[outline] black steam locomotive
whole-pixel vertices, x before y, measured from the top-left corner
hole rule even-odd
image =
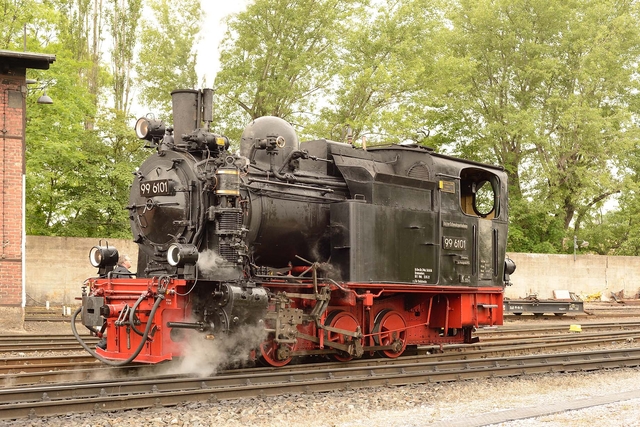
[[[136,170],[127,207],[134,240],[140,247],[136,277],[111,277],[118,250],[108,246],[95,246],[89,256],[99,273],[83,291],[81,312],[83,324],[106,342],[97,349],[86,349],[107,363],[119,364],[134,361],[153,363],[184,355],[186,338],[217,339],[251,325],[263,329],[263,335],[255,347],[254,356],[273,366],[282,366],[297,356],[326,356],[343,361],[376,353],[397,358],[408,346],[473,341],[472,331],[479,326],[502,324],[502,292],[516,266],[505,256],[508,216],[506,174],[501,168],[442,155],[418,144],[362,147],[322,139],[300,143],[292,125],[277,117],[263,117],[250,122],[241,137],[239,154],[230,152],[228,138],[211,132],[212,90],[176,90],[172,93],[174,128],[168,128],[160,121],[145,117],[137,122],[136,132],[155,152]]]

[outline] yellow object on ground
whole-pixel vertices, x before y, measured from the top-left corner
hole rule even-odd
[[[569,331],[572,332],[582,332],[581,325],[570,325]]]

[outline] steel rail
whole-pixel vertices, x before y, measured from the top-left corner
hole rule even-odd
[[[126,378],[147,377],[152,377],[157,374],[158,367],[154,365],[137,365],[121,367],[110,367],[101,363],[95,359],[95,365],[86,364],[81,368],[72,369],[64,370],[54,370],[22,372],[17,370],[6,374],[0,375],[0,389],[12,387],[32,386],[38,384],[43,385],[45,384],[95,382],[97,378],[101,377],[107,382],[113,380],[122,380]]]
[[[517,333],[529,333],[539,331],[545,332],[552,331],[567,331],[574,322],[557,323],[540,325],[530,325],[526,324],[518,325],[514,325],[508,324],[499,326],[482,328],[478,329],[474,333],[479,336],[487,335]],[[579,323],[583,330],[602,329],[610,330],[617,329],[622,329],[630,327],[640,328],[640,321],[618,321],[620,322],[586,323]]]
[[[80,366],[84,367],[95,366],[99,367],[103,366],[99,361],[91,356],[65,356],[52,356],[48,362],[42,358],[28,358],[35,363],[31,364],[26,360],[16,360],[14,364],[0,364],[0,385],[2,384],[1,375],[11,375],[19,373],[36,373],[40,374],[48,372],[65,371],[70,371],[77,370]],[[0,359],[0,363],[10,363],[10,361],[5,359]]]
[[[565,313],[561,315],[545,314],[542,315],[528,314],[517,315],[513,314],[504,314],[504,318],[507,320],[517,320],[525,323],[534,321],[555,319],[553,320],[566,319],[578,319],[587,317],[599,319],[612,318],[637,318],[640,314],[640,309],[636,306],[634,307],[620,308],[600,309],[602,308],[592,309],[584,309],[584,312],[580,313]]]
[[[19,388],[0,390],[0,419],[14,419],[35,416],[61,415],[71,412],[109,411],[160,406],[171,406],[184,402],[253,397],[298,392],[325,392],[340,389],[450,381],[478,378],[515,376],[554,372],[572,372],[612,368],[640,366],[640,347],[627,349],[496,358],[471,359],[443,362],[429,361],[365,367],[347,367],[285,372],[279,370],[257,374],[236,374],[205,378],[172,378],[111,382],[107,384],[77,384]]]
[[[0,334],[0,343],[5,342],[11,342],[13,343],[18,342],[29,341],[33,342],[46,341],[65,340],[69,340],[74,338],[69,332],[64,334],[47,334],[43,335],[39,334],[34,335],[16,334]],[[91,337],[91,335],[86,334],[82,337]]]
[[[118,379],[124,376],[133,376],[137,377],[154,375],[159,369],[169,369],[173,366],[179,366],[180,358],[157,367],[146,365],[135,365],[119,368],[112,368],[98,363],[90,356],[74,356],[69,360],[76,362],[69,364],[59,364],[61,356],[33,358],[26,359],[20,358],[6,359],[6,365],[0,367],[0,387],[75,381],[82,379],[89,380],[97,371],[104,372],[109,378]],[[634,334],[623,336],[614,339],[610,336],[591,338],[574,334],[566,337],[552,336],[545,340],[531,341],[519,339],[507,342],[485,342],[461,345],[455,344],[438,347],[422,347],[417,350],[417,355],[408,355],[394,360],[373,358],[355,359],[340,366],[375,366],[381,363],[406,363],[428,357],[438,361],[475,357],[484,357],[512,355],[555,349],[558,351],[569,348],[608,344],[615,342],[640,339],[640,330]],[[310,369],[326,368],[336,366],[337,362],[319,362],[305,365]],[[243,368],[225,372],[259,372],[274,368]],[[283,372],[294,371],[299,368],[293,364],[277,369]],[[86,365],[79,369],[78,365]],[[62,358],[69,359],[69,355]]]
[[[42,366],[47,367],[52,367],[65,364],[66,363],[76,363],[74,364],[91,363],[97,360],[88,354],[72,355],[65,354],[63,355],[35,356],[23,357],[0,357],[0,371],[13,368],[14,369],[19,369]]]
[[[599,337],[605,339],[613,339],[629,337],[633,337],[640,334],[640,329],[633,330],[612,331],[600,332],[593,332],[571,333],[548,335],[524,335],[491,336],[484,337],[478,344],[490,344],[514,341],[515,342],[520,341],[524,339],[528,342],[542,342],[562,339],[578,341],[585,339],[597,338]]]
[[[30,352],[46,350],[82,350],[82,348],[74,337],[70,334],[36,335],[27,335],[10,334],[6,335],[0,335],[0,353],[13,352]],[[89,344],[94,344],[98,342],[98,338],[88,335],[83,335]]]
[[[26,353],[30,353],[46,351],[85,351],[77,342],[70,342],[64,343],[60,342],[58,343],[48,343],[25,345],[0,345],[0,353],[10,353],[15,352]],[[95,340],[91,340],[88,344],[94,345],[99,341]]]
[[[507,351],[512,349],[519,350],[523,349],[522,345],[532,345],[528,348],[535,348],[555,346],[556,347],[571,347],[583,345],[601,344],[623,340],[632,342],[637,339],[640,339],[640,330],[611,334],[612,333],[593,334],[583,334],[551,335],[547,337],[514,337],[510,339],[502,340],[485,340],[471,344],[452,344],[441,347],[436,345],[419,347],[421,350],[436,353],[444,351],[444,349],[462,352],[467,352],[479,349],[489,349],[492,347],[504,347]]]

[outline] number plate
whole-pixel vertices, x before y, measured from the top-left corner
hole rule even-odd
[[[144,181],[140,183],[140,195],[143,197],[148,197],[164,195],[172,195],[172,189],[169,184],[169,181],[165,179],[162,180]]]
[[[467,242],[466,238],[451,237],[443,236],[443,249],[448,250],[467,250]]]

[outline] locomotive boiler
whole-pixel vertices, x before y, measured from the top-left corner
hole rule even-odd
[[[300,142],[292,125],[277,117],[261,117],[251,122],[243,132],[238,153],[231,152],[228,138],[212,132],[212,90],[176,90],[172,94],[174,120],[173,129],[148,116],[137,121],[136,133],[155,152],[135,171],[128,206],[131,230],[139,249],[136,277],[115,278],[111,275],[118,251],[107,244],[92,248],[89,258],[99,273],[84,284],[81,307],[74,315],[72,328],[85,348],[106,363],[158,362],[185,355],[185,340],[217,340],[251,326],[263,331],[253,355],[271,366],[283,366],[297,356],[329,357],[342,361],[377,354],[392,358],[400,356],[408,347],[430,344],[474,342],[473,330],[481,326],[502,324],[502,294],[516,265],[505,256],[508,223],[507,176],[502,168],[442,155],[417,144],[364,147],[324,139]],[[79,314],[83,325],[105,341],[94,350],[81,341],[75,325]]]

